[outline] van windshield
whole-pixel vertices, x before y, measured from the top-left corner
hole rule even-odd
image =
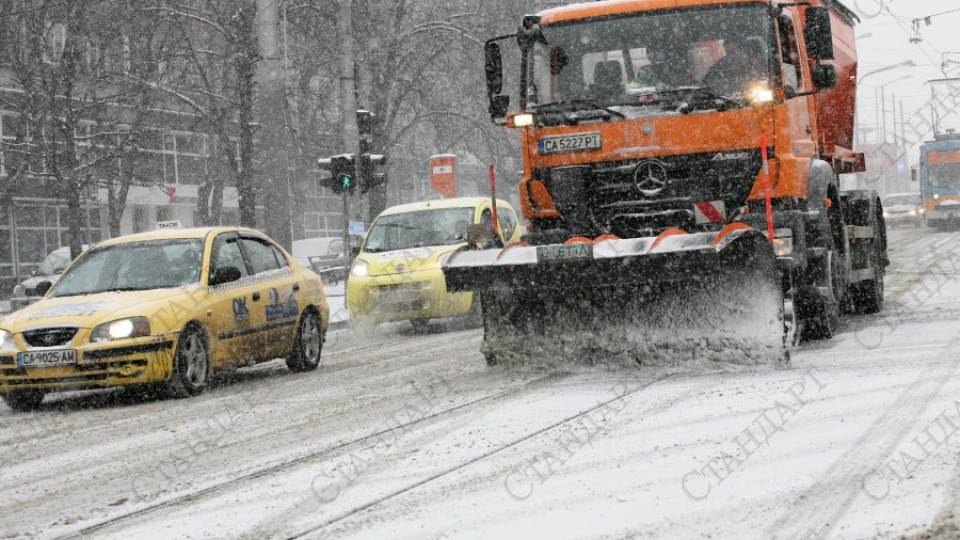
[[[419,247],[449,245],[465,242],[468,230],[473,221],[474,207],[424,210],[381,216],[373,224],[368,234],[362,252],[373,253]]]

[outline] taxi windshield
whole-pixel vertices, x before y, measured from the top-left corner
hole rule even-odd
[[[82,255],[57,282],[49,293],[48,297],[58,297],[80,295],[111,291],[148,290],[183,286],[198,282],[201,268],[202,239],[166,239],[128,243],[94,248]]]
[[[426,246],[451,245],[466,241],[468,229],[473,220],[474,208],[466,207],[416,211],[382,216],[375,221],[367,237],[363,250],[369,253],[389,251]]]

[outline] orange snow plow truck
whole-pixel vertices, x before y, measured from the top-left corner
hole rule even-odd
[[[596,362],[614,355],[643,363],[703,358],[705,352],[729,355],[732,361],[786,357],[801,338],[828,338],[835,334],[838,316],[848,312],[874,313],[882,309],[884,270],[888,263],[882,209],[876,192],[839,190],[839,175],[864,170],[864,157],[852,151],[857,63],[854,39],[855,13],[836,0],[785,2],[762,0],[607,0],[562,6],[524,17],[517,33],[490,39],[485,46],[485,68],[492,121],[520,131],[524,170],[518,193],[529,229],[523,240],[496,250],[462,250],[443,262],[448,289],[480,292],[484,326],[483,350],[489,364],[540,354]]]

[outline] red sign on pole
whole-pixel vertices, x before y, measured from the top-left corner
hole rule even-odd
[[[431,185],[434,190],[442,194],[446,197],[453,198],[457,196],[456,177],[456,156],[452,154],[433,155],[430,159],[431,175]]]
[[[176,186],[171,186],[166,188],[166,192],[169,200],[169,204],[174,204],[177,202],[176,191]]]

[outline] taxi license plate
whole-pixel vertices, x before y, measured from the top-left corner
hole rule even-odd
[[[60,350],[50,350],[23,352],[18,352],[18,365],[22,367],[38,367],[68,365],[73,365],[77,363],[77,351],[74,349],[64,349]]]
[[[593,245],[588,243],[577,243],[569,245],[550,245],[537,247],[537,259],[542,262],[590,259],[593,257]]]
[[[601,134],[597,132],[547,137],[539,139],[539,153],[543,155],[591,150],[596,150],[601,148]]]

